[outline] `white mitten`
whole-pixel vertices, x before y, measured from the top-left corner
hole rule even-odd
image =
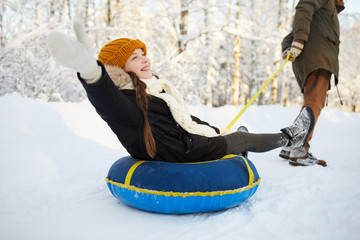
[[[77,39],[77,41],[72,40],[62,34],[58,32],[51,32],[47,38],[47,46],[51,54],[56,61],[63,65],[80,73],[80,76],[85,79],[89,83],[95,82],[101,78],[101,67],[97,63],[96,59],[94,56],[93,51],[90,45],[86,34],[82,25],[78,22],[74,22],[74,29]]]
[[[286,59],[287,56],[290,51],[290,55],[289,59],[290,61],[294,61],[296,57],[298,57],[301,53],[304,47],[304,41],[300,40],[294,40],[291,45],[291,47],[286,49],[282,54],[283,59]]]
[[[295,58],[299,56],[302,51],[304,47],[304,42],[300,40],[294,40],[292,43],[290,50],[291,57],[295,59]]]

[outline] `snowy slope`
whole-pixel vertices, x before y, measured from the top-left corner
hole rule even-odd
[[[179,215],[166,215],[144,212],[124,205],[112,196],[104,181],[108,170],[114,161],[127,154],[105,123],[101,120],[87,101],[80,103],[50,103],[24,98],[16,94],[0,97],[0,124],[1,128],[0,141],[0,240],[27,239],[145,239],[322,239],[360,239],[360,189],[357,185],[360,180],[360,159],[359,153],[360,114],[352,113],[326,108],[320,118],[312,144],[312,149],[315,155],[328,161],[328,167],[315,166],[311,167],[292,167],[285,161],[277,157],[279,150],[258,154],[250,153],[249,157],[255,165],[262,179],[258,191],[251,199],[239,206],[225,211],[210,213]],[[278,106],[252,106],[244,114],[236,125],[246,125],[251,132],[278,132],[280,128],[290,125],[298,112],[298,108],[286,108]],[[193,114],[217,126],[224,128],[241,109],[241,106],[228,106],[220,108],[207,108],[203,106],[192,106],[191,110]]]

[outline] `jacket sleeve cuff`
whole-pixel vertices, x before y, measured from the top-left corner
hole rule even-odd
[[[77,76],[79,80],[80,80],[83,85],[96,85],[96,83],[101,82],[103,78],[104,78],[106,74],[103,73],[106,73],[105,68],[101,62],[97,61],[98,65],[98,71],[95,77],[91,79],[86,79],[82,78],[79,72],[77,72]]]
[[[300,33],[294,33],[294,40],[302,40],[306,42],[308,41],[308,34]]]

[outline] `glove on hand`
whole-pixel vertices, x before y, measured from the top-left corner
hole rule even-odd
[[[78,22],[74,22],[74,30],[78,41],[73,41],[62,34],[58,32],[51,32],[47,38],[47,46],[51,54],[56,61],[63,65],[80,73],[80,76],[86,80],[100,79],[101,75],[101,69],[98,65],[92,49],[90,45],[86,34],[82,25]]]
[[[296,57],[298,57],[301,53],[303,49],[304,46],[304,42],[301,40],[294,40],[291,45],[291,47],[286,49],[283,53],[283,59],[286,59],[287,56],[290,51],[290,55],[289,59],[290,61],[294,61]]]

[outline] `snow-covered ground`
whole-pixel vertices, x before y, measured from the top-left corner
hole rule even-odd
[[[252,198],[237,207],[219,212],[178,215],[155,214],[135,209],[123,204],[113,197],[107,187],[104,179],[110,166],[119,158],[127,154],[112,133],[87,101],[79,103],[50,103],[24,98],[16,94],[0,97],[0,239],[5,240],[28,239],[62,239],[167,239],[333,239],[360,240],[360,189],[357,185],[360,181],[360,159],[359,153],[360,114],[345,112],[327,108],[322,113],[312,143],[312,151],[318,157],[327,160],[328,167],[315,166],[309,167],[293,167],[278,157],[279,149],[270,152],[259,154],[250,153],[249,157],[255,165],[262,179],[258,190]],[[287,108],[276,106],[251,106],[239,120],[236,125],[246,125],[251,132],[278,132],[280,128],[290,125],[298,113],[299,108]],[[235,115],[241,110],[241,106],[229,106],[218,108],[209,108],[202,106],[189,107],[193,114],[217,126],[225,128]]]

